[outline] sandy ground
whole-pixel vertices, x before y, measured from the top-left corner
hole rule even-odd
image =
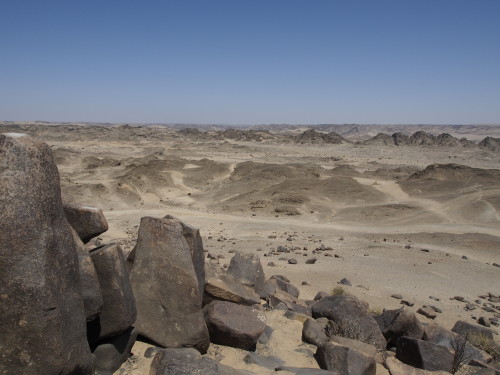
[[[500,262],[500,173],[500,153],[477,148],[451,147],[447,148],[343,145],[302,145],[272,141],[253,142],[182,136],[172,130],[155,139],[118,137],[120,129],[109,130],[104,137],[66,134],[63,130],[49,129],[38,134],[52,146],[60,170],[63,193],[67,199],[103,208],[111,229],[99,238],[102,243],[119,242],[127,253],[134,245],[141,217],[173,215],[201,229],[206,251],[220,258],[215,261],[217,268],[229,263],[232,250],[259,253],[267,277],[276,274],[286,275],[300,290],[302,299],[312,299],[319,290],[330,292],[342,278],[347,278],[353,286],[342,286],[346,291],[368,302],[373,311],[402,306],[390,295],[397,293],[416,304],[409,310],[415,311],[423,305],[433,305],[443,310],[435,320],[450,329],[458,318],[472,322],[480,316],[495,316],[480,309],[465,311],[465,304],[452,298],[460,295],[472,303],[486,293],[500,294],[500,269],[492,264]],[[300,342],[300,322],[288,321],[274,337],[280,344],[270,344],[273,352],[291,366],[317,367],[309,355],[296,354],[298,349],[307,349]],[[147,344],[139,342],[134,349],[134,357],[141,358],[119,373],[148,374],[149,359],[142,358]],[[236,350],[213,346],[209,354],[234,367],[239,367],[241,353]],[[426,172],[420,177],[409,177],[435,163],[442,164],[459,164],[482,170],[443,168]],[[268,254],[280,245],[292,250],[279,256]],[[311,257],[317,257],[316,264],[304,264]],[[297,258],[297,265],[288,264],[287,258]],[[314,253],[322,245],[332,249]]]

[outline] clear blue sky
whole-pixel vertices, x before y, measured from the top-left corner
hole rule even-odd
[[[0,120],[259,124],[280,123],[303,124],[326,123],[423,123],[443,124],[500,123],[500,0],[301,0],[178,0],[174,1],[82,0],[1,0],[0,5]]]

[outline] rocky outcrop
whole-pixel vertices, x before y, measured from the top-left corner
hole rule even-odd
[[[81,291],[77,250],[62,205],[59,182],[59,174],[48,146],[23,134],[1,134],[0,139],[0,206],[2,210],[0,217],[0,293],[1,297],[0,310],[0,374],[50,374],[91,374],[93,365],[90,351],[86,338],[85,323],[86,319]]]
[[[500,138],[489,137],[485,137],[478,145],[481,147],[485,148],[489,150],[494,151],[500,150]]]
[[[137,308],[137,320],[135,324],[140,334],[165,347],[194,347],[203,353],[207,350],[209,343],[209,338],[202,311],[202,296],[199,292],[199,280],[193,262],[189,245],[183,235],[183,227],[179,221],[168,218],[162,218],[142,217],[137,242],[135,249],[135,259],[130,277]]]
[[[326,133],[322,133],[317,131],[313,129],[310,129],[303,132],[303,133],[296,137],[295,142],[302,144],[332,144],[353,143],[338,134],[334,132]]]

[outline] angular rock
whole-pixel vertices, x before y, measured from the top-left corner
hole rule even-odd
[[[378,354],[377,348],[373,345],[365,343],[360,341],[347,338],[339,336],[332,336],[328,339],[337,344],[360,352],[366,356],[375,360]]]
[[[429,306],[423,306],[417,310],[417,314],[418,313],[425,316],[430,319],[434,319],[437,316],[435,311]]]
[[[257,310],[251,307],[239,305],[234,303],[223,301],[214,301],[204,307],[204,314],[207,326],[210,333],[210,341],[217,344],[225,345],[246,350],[250,350],[256,345],[257,341],[264,331],[265,325],[259,317]]]
[[[96,270],[89,253],[85,246],[76,232],[73,228],[70,228],[71,233],[74,241],[78,256],[78,261],[80,281],[81,291],[87,321],[94,320],[101,313],[103,306],[103,299],[100,285]]]
[[[227,273],[232,276],[241,283],[252,288],[262,297],[262,290],[264,286],[265,276],[259,256],[254,254],[248,253],[236,252],[236,253],[231,260],[228,268]]]
[[[199,288],[199,292],[201,296],[203,295],[205,286],[205,266],[204,253],[203,242],[200,233],[199,229],[193,227],[170,215],[167,215],[163,218],[179,223],[182,227],[182,234],[184,238],[188,244],[190,250],[191,256],[198,281]]]
[[[351,338],[373,344],[380,349],[386,348],[386,342],[375,319],[368,313],[368,304],[360,300],[353,296],[345,295],[336,295],[323,298],[312,306],[312,314],[314,318],[325,317],[334,322],[340,330],[335,334],[343,336],[342,332],[351,332]]]
[[[90,351],[86,338],[85,324],[86,318],[81,293],[78,267],[78,257],[70,226],[66,219],[62,206],[59,182],[60,178],[49,147],[25,135],[9,133],[0,135],[0,271],[0,373],[29,375],[48,374],[91,374],[93,365]]]
[[[418,368],[431,371],[451,371],[452,368],[454,355],[452,351],[445,347],[425,341],[403,336],[398,340],[396,350],[396,358],[406,364]]]
[[[302,341],[314,345],[318,347],[324,345],[329,339],[325,332],[325,325],[321,324],[317,321],[313,319],[308,319],[303,323],[302,336]]]
[[[78,234],[81,240],[85,243],[89,242],[93,238],[107,231],[108,229],[108,223],[101,209],[99,208],[80,205],[76,203],[64,202],[63,206],[66,218],[71,226]]]
[[[129,327],[126,331],[117,336],[111,338],[98,343],[93,349],[92,351],[95,356],[96,375],[104,374],[103,375],[111,374],[120,368],[120,367],[128,358],[131,354],[131,350],[137,338],[138,332],[134,327]]]
[[[198,278],[193,263],[190,248],[183,234],[184,228],[178,221],[165,218],[142,217],[137,242],[135,249],[135,257],[130,279],[136,302],[137,318],[135,325],[140,334],[165,347],[194,347],[204,354],[209,346],[209,337],[201,309],[202,297],[199,292]]]
[[[115,336],[125,331],[135,322],[137,315],[135,300],[130,282],[125,260],[120,246],[113,244],[109,244],[96,249],[91,252],[91,258],[96,269],[100,284],[104,302],[102,311],[99,317],[99,332],[93,333],[100,339]]]
[[[412,337],[412,338],[421,339],[424,333],[424,328],[414,314],[401,308],[396,310],[386,310],[378,316],[374,317],[380,328],[382,333],[387,341],[387,345],[390,347],[395,346],[398,339],[403,336]]]
[[[259,343],[264,345],[268,343],[270,341],[273,331],[274,331],[270,326],[266,325],[266,326],[263,333],[262,334],[259,338],[258,341]]]
[[[299,289],[291,283],[280,278],[275,276],[272,276],[270,280],[267,281],[272,282],[273,279],[276,282],[279,289],[297,298],[299,297],[300,293]]]
[[[278,289],[268,299],[269,305],[275,309],[279,304],[283,303],[287,308],[289,310],[305,315],[312,316],[312,312],[305,302],[285,292]]]
[[[457,321],[451,330],[453,332],[460,334],[464,334],[481,335],[493,341],[493,330],[489,329],[482,326],[476,325],[463,321]]]
[[[240,283],[231,276],[227,275],[222,275],[218,277],[209,278],[205,286],[205,293],[213,299],[227,301],[245,305],[252,305],[260,303],[260,297],[253,289]]]
[[[384,365],[389,371],[391,375],[449,375],[449,372],[445,371],[429,371],[421,369],[416,368],[405,364],[400,361],[394,357],[389,356],[385,360]]]
[[[318,348],[315,357],[319,364],[320,368],[327,370],[336,372],[343,375],[375,375],[376,371],[376,363],[374,359],[354,349],[330,341]]]

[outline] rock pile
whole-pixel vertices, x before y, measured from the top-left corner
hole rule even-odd
[[[251,374],[264,373],[236,369],[222,364],[210,356],[210,343],[236,348],[243,351],[243,362],[267,372],[279,371],[295,374],[373,375],[383,366],[393,375],[408,374],[424,374],[428,371],[454,371],[468,363],[474,373],[498,373],[500,354],[492,329],[460,321],[449,331],[433,321],[420,322],[416,315],[406,309],[384,310],[379,316],[370,311],[368,304],[351,295],[319,292],[313,301],[300,299],[300,289],[281,274],[266,278],[258,256],[236,252],[227,269],[205,275],[205,253],[199,230],[171,216],[142,218],[135,247],[125,260],[121,247],[113,243],[90,249],[84,244],[107,229],[107,223],[101,210],[61,201],[59,175],[48,146],[21,134],[2,134],[0,138],[0,201],[3,212],[0,221],[0,374],[70,374],[74,375],[113,374],[129,357],[138,334],[155,346],[149,375],[186,374]],[[300,368],[288,366],[283,359],[262,355],[273,335],[273,327],[267,324],[266,315],[274,311],[302,326],[303,351],[316,360],[315,367]],[[498,295],[490,294],[484,298],[497,310]]]

